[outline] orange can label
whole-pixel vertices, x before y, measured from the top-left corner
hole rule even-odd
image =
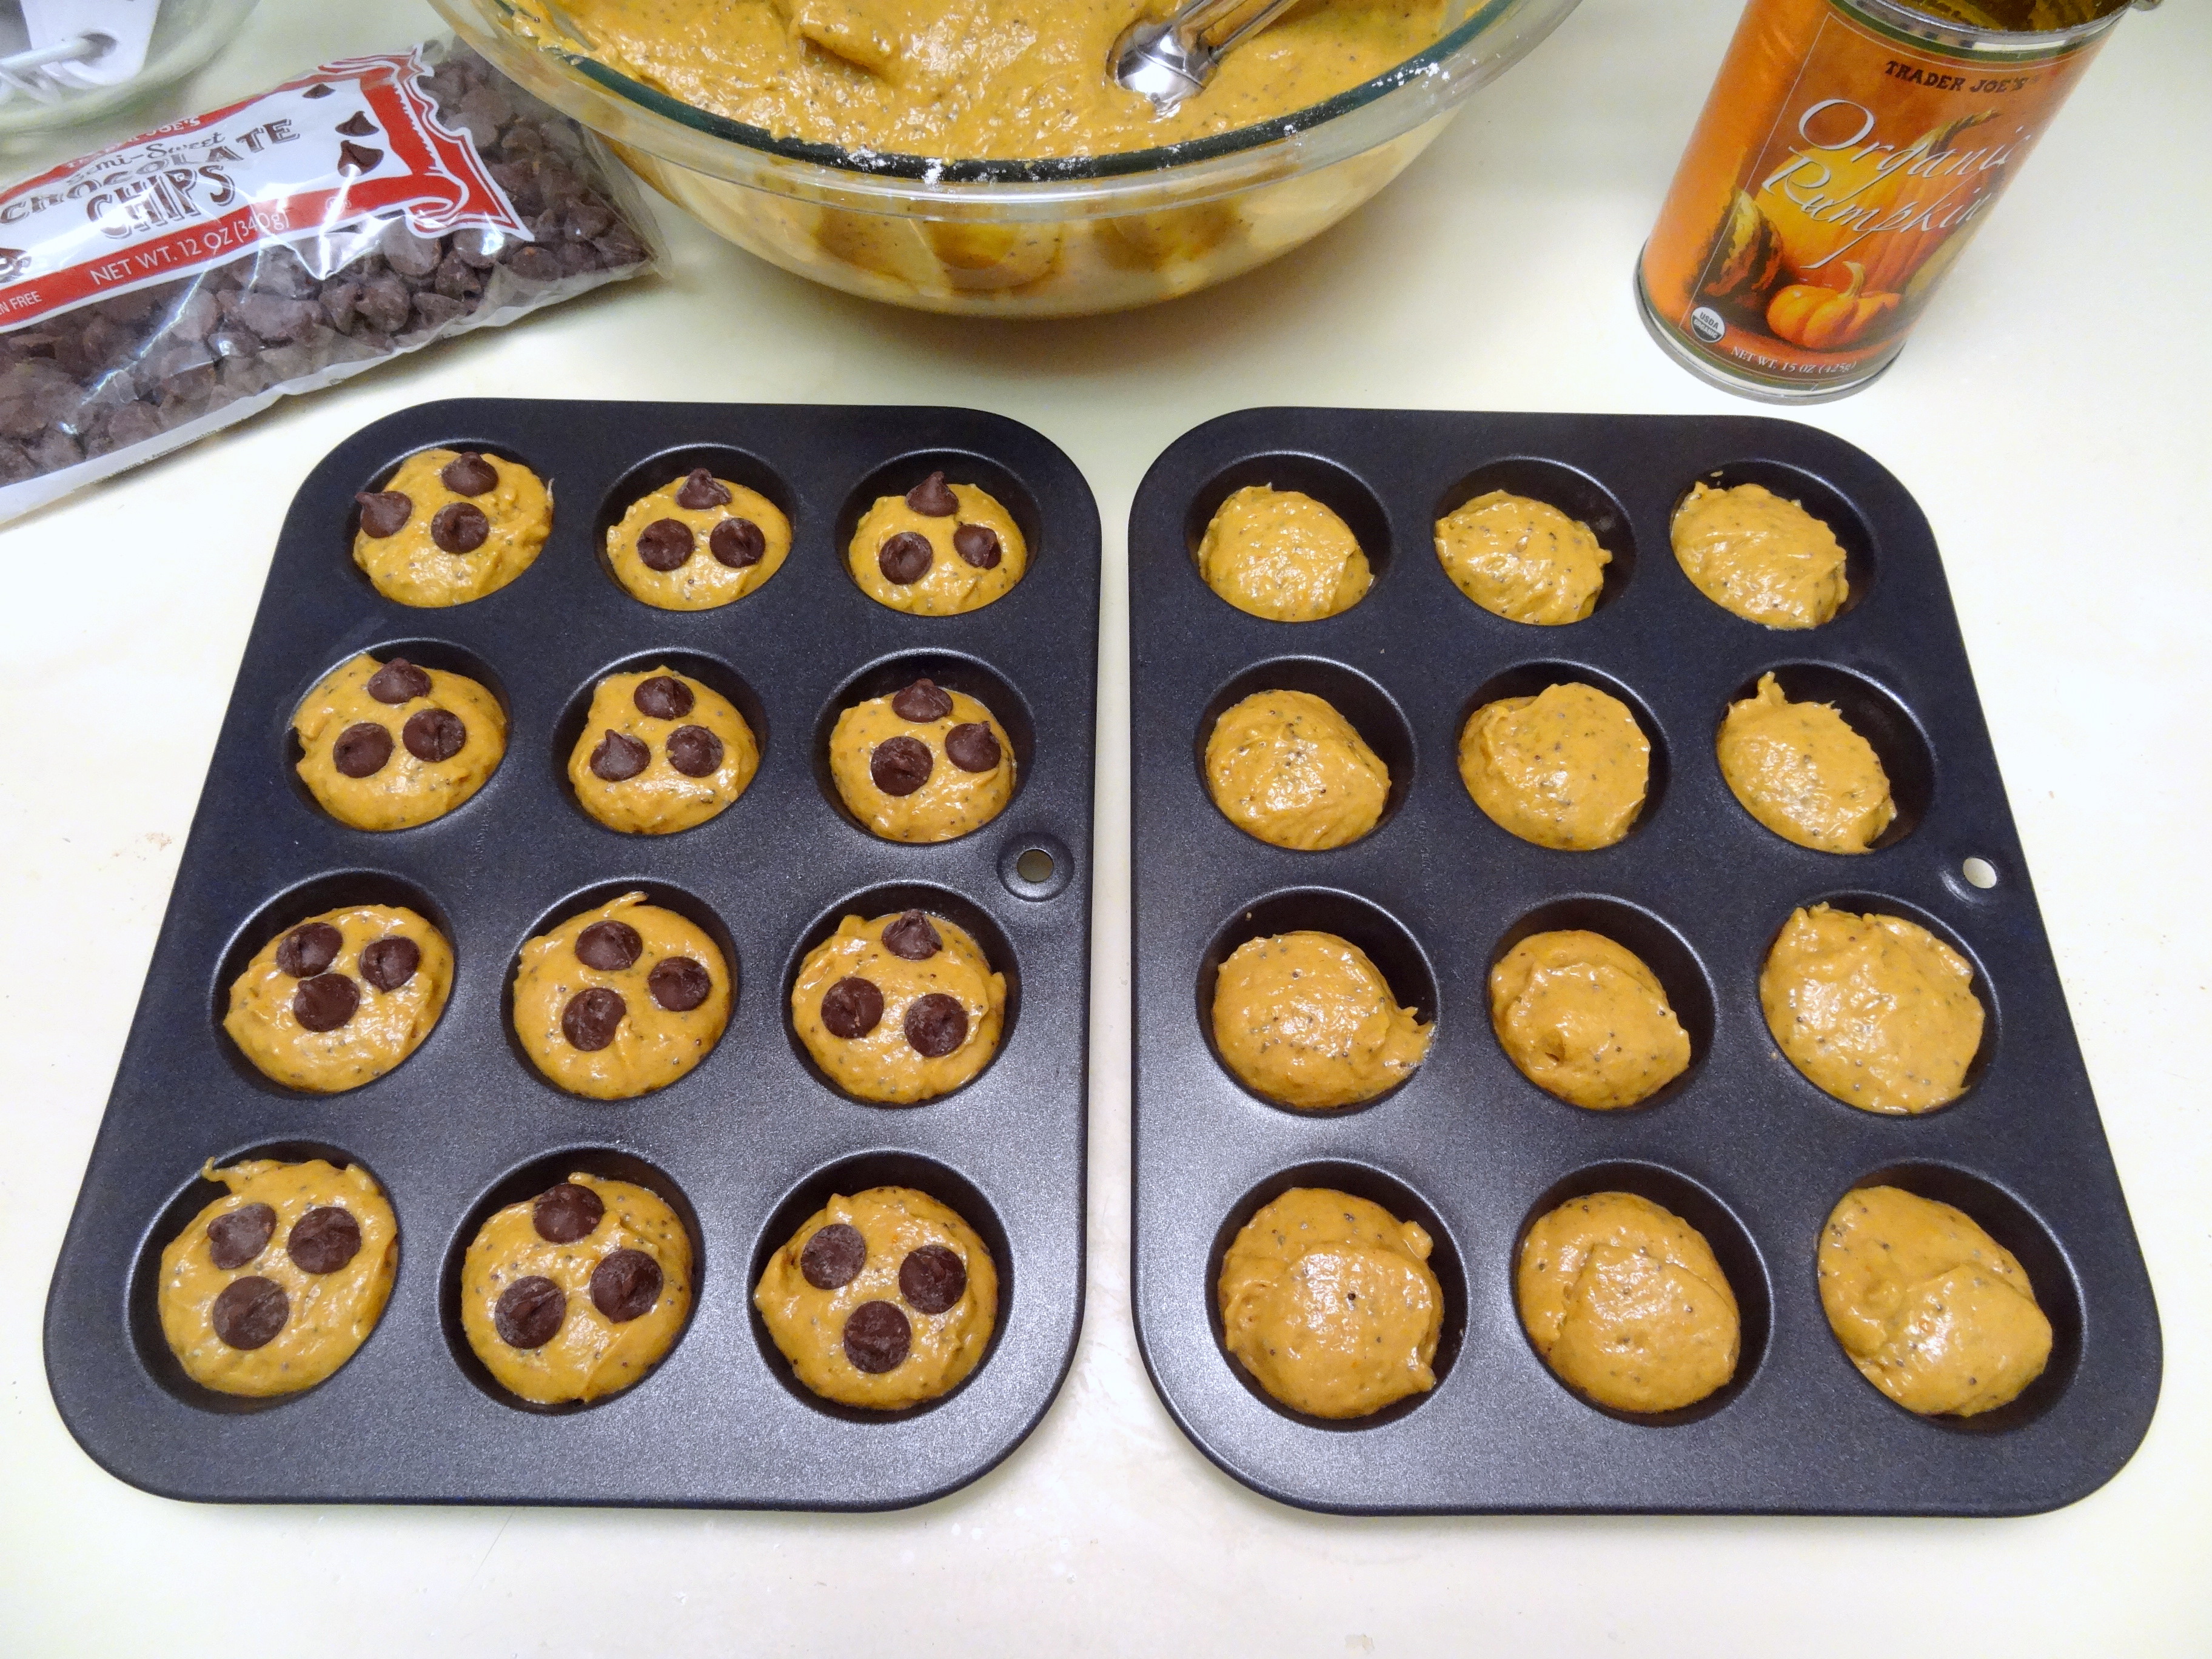
[[[2008,50],[2002,32],[1971,32],[1875,0],[1752,0],[1642,258],[1641,283],[1650,319],[1683,352],[1729,379],[1783,395],[1815,396],[1872,377],[1893,357],[1928,296],[2051,118],[2113,21],[2068,37],[2029,37]]]

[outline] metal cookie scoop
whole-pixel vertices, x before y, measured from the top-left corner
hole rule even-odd
[[[1118,85],[1149,98],[1160,115],[1171,114],[1182,100],[1203,88],[1212,78],[1224,54],[1283,15],[1297,0],[1188,0],[1166,19],[1142,19],[1123,32],[1110,54],[1109,72]]]

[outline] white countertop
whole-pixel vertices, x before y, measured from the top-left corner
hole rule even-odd
[[[0,841],[0,1030],[12,1050],[0,1138],[0,1649],[36,1654],[744,1652],[1421,1654],[1450,1651],[2194,1653],[2212,1650],[2212,1258],[2203,1195],[2212,1185],[2200,1043],[2212,1036],[2212,897],[2200,828],[2212,817],[2202,709],[2212,704],[2212,655],[2199,649],[2212,597],[2205,257],[2212,208],[2212,9],[2183,3],[2125,21],[1886,380],[1802,417],[1868,448],[1915,491],[1936,528],[2079,1035],[2161,1307],[2166,1350],[2162,1404],[2142,1449],[2109,1486],[2059,1514],[1997,1522],[1667,1518],[1334,1519],[1277,1506],[1214,1470],[1173,1427],[1143,1373],[1129,1321],[1126,510],[1148,460],[1179,431],[1231,407],[1271,403],[1735,414],[1763,411],[1693,381],[1650,344],[1632,309],[1628,274],[1737,13],[1735,0],[1588,0],[1547,44],[1492,89],[1389,192],[1319,242],[1237,283],[1143,314],[1072,323],[980,325],[887,310],[785,276],[664,210],[674,271],[368,374],[0,531],[11,600],[0,614],[0,702],[12,725]],[[112,1075],[284,507],[313,460],[356,427],[407,404],[456,394],[973,404],[1037,426],[1085,468],[1106,524],[1094,979],[1089,1310],[1075,1368],[1045,1423],[1006,1464],[967,1490],[920,1510],[878,1516],[186,1505],[125,1487],[78,1451],[48,1398],[38,1335],[47,1281]],[[246,94],[329,56],[388,48],[435,31],[432,13],[404,0],[264,0],[244,43],[158,112],[161,119]],[[82,136],[4,161],[12,175],[88,146]]]

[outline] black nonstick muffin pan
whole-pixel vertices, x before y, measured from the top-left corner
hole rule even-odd
[[[678,1504],[874,1510],[917,1503],[971,1481],[1012,1450],[1048,1407],[1072,1358],[1082,1300],[1091,795],[1099,532],[1094,500],[1065,454],[1027,427],[964,410],[458,400],[407,410],[358,432],[313,469],[289,509],[113,1090],[49,1295],[45,1349],[55,1401],[85,1449],[119,1478],[160,1493],[200,1499]],[[218,1190],[197,1171],[254,1155],[325,1156],[365,1164],[392,1200],[401,1230],[398,1278],[381,1323],[348,1365],[317,1389],[270,1401],[234,1400],[188,1382],[161,1340],[154,1297],[161,1249]],[[483,1218],[579,1169],[643,1182],[665,1195],[695,1235],[696,1309],[675,1349],[639,1386],[581,1407],[530,1409],[491,1382],[459,1332],[458,1267]],[[798,1385],[750,1305],[764,1261],[828,1195],[887,1182],[916,1186],[957,1210],[988,1243],[1002,1281],[994,1345],[962,1387],[902,1414],[836,1407]],[[734,969],[736,1006],[720,1042],[687,1077],[653,1094],[608,1103],[566,1094],[541,1078],[510,1038],[508,989],[521,944],[560,920],[635,888],[703,925]],[[913,906],[940,913],[969,930],[1009,981],[1006,1031],[994,1062],[966,1087],[915,1108],[885,1109],[841,1096],[809,1066],[791,1029],[787,1000],[801,957],[848,913],[871,916]],[[229,982],[258,946],[308,914],[356,901],[406,903],[432,918],[455,947],[455,986],[441,1023],[410,1060],[366,1087],[331,1097],[294,1093],[264,1080],[219,1028]],[[290,715],[319,677],[362,650],[471,673],[501,697],[511,717],[506,760],[476,798],[432,824],[378,835],[343,827],[295,785]],[[351,563],[356,493],[377,488],[403,457],[428,446],[473,448],[529,464],[556,492],[553,533],[533,567],[493,596],[453,609],[410,610],[382,599]],[[608,672],[665,663],[731,696],[763,744],[760,771],[740,799],[702,827],[657,838],[609,831],[576,805],[563,771],[593,685]],[[981,697],[1013,740],[1018,792],[997,820],[961,840],[921,847],[879,841],[848,818],[830,784],[823,745],[839,709],[925,674]],[[717,611],[662,612],[629,598],[601,563],[604,532],[635,498],[701,465],[768,495],[793,522],[792,554],[759,591]],[[1005,599],[959,617],[909,617],[867,599],[847,574],[843,544],[866,505],[941,470],[996,495],[1025,532],[1032,563]]]
[[[1862,452],[1816,429],[1770,419],[1272,410],[1234,413],[1185,434],[1155,463],[1135,498],[1130,526],[1135,915],[1133,1306],[1151,1376],[1184,1431],[1226,1472],[1283,1502],[1347,1513],[1602,1510],[1998,1515],[2053,1509],[2109,1480],[2143,1437],[2160,1389],[2160,1341],[2154,1305],[2040,921],[1929,524],[1896,479]],[[1433,1391],[1351,1423],[1305,1419],[1267,1398],[1222,1348],[1214,1286],[1229,1241],[1260,1206],[1293,1185],[1338,1187],[1428,1229],[1447,1311]],[[1861,1378],[1828,1330],[1815,1284],[1820,1228],[1845,1191],[1880,1181],[1960,1206],[2021,1260],[2055,1329],[2049,1369],[2012,1405],[1974,1419],[1921,1419]],[[1521,1330],[1511,1285],[1518,1240],[1535,1218],[1575,1195],[1608,1188],[1636,1191],[1691,1220],[1710,1240],[1741,1304],[1743,1350],[1734,1382],[1699,1405],[1643,1420],[1594,1407],[1552,1376]],[[1916,920],[1968,957],[1990,1018],[1964,1097],[1921,1118],[1875,1117],[1829,1098],[1794,1069],[1765,1031],[1756,984],[1770,943],[1796,907],[1823,902]],[[1362,947],[1435,1032],[1428,1059],[1401,1089],[1364,1107],[1309,1115],[1278,1108],[1243,1089],[1212,1053],[1206,1024],[1217,964],[1243,939],[1304,927],[1340,933]],[[1492,1033],[1486,985],[1492,962],[1530,932],[1587,927],[1634,949],[1661,978],[1693,1046],[1689,1072],[1639,1109],[1590,1113],[1559,1102],[1520,1075]],[[1455,767],[1459,729],[1475,706],[1561,680],[1584,680],[1626,701],[1652,741],[1651,787],[1636,828],[1601,852],[1554,852],[1516,839],[1474,805]],[[1281,687],[1328,696],[1392,769],[1391,807],[1371,835],[1335,852],[1285,852],[1245,836],[1212,805],[1199,758],[1216,714],[1251,691]],[[1727,790],[1712,751],[1723,709],[1771,669],[1790,696],[1833,701],[1885,760],[1900,813],[1874,852],[1844,857],[1796,848],[1760,827]],[[1850,602],[1824,628],[1775,632],[1726,613],[1693,588],[1670,552],[1669,514],[1697,480],[1762,483],[1827,520],[1850,554]],[[1242,614],[1206,588],[1192,556],[1217,505],[1249,483],[1304,490],[1334,507],[1357,532],[1377,573],[1364,601],[1334,619],[1285,625]],[[1588,523],[1613,555],[1599,607],[1583,623],[1540,629],[1497,618],[1461,595],[1433,553],[1434,520],[1497,488],[1545,500]]]

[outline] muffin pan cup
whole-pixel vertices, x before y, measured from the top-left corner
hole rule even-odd
[[[1067,457],[1035,432],[991,414],[949,409],[456,400],[405,410],[352,436],[313,469],[289,510],[52,1290],[44,1328],[50,1383],[64,1419],[90,1455],[124,1480],[161,1494],[205,1500],[526,1503],[880,1509],[918,1503],[972,1481],[1007,1455],[1041,1419],[1071,1363],[1082,1304],[1092,754],[1099,532],[1095,502]],[[317,1389],[270,1401],[234,1401],[187,1382],[161,1340],[153,1292],[160,1249],[211,1196],[198,1170],[267,1152],[365,1162],[398,1214],[402,1259],[383,1321],[348,1365]],[[574,1164],[630,1180],[657,1175],[697,1234],[696,1310],[673,1352],[641,1385],[583,1407],[534,1411],[482,1381],[459,1331],[453,1277],[483,1214],[564,1174]],[[857,1413],[817,1401],[792,1380],[750,1302],[760,1264],[830,1192],[886,1181],[917,1185],[954,1204],[994,1248],[1003,1285],[994,1349],[962,1388],[906,1413]],[[805,1067],[788,1032],[788,987],[811,933],[901,889],[987,921],[1020,1012],[991,1066],[964,1088],[918,1108],[879,1109],[836,1094]],[[602,1103],[563,1093],[538,1075],[510,1039],[507,991],[518,949],[535,930],[632,884],[712,924],[735,949],[736,1007],[720,1044],[684,1079],[635,1100]],[[457,952],[455,988],[441,1023],[410,1060],[366,1087],[331,1097],[293,1094],[261,1079],[219,1029],[230,977],[267,936],[341,901],[426,902]],[[1029,762],[1008,810],[966,839],[927,847],[877,841],[824,797],[811,748],[829,699],[868,665],[910,653],[978,665],[1014,692]],[[436,666],[488,665],[511,714],[506,760],[475,799],[434,823],[384,835],[347,830],[294,787],[288,723],[301,696],[338,661],[402,644]],[[764,759],[745,794],[708,823],[672,837],[621,836],[587,818],[568,793],[556,727],[605,671],[663,653],[680,667],[708,659],[757,696]],[[536,565],[497,594],[453,610],[411,610],[382,599],[352,565],[353,499],[420,447],[469,447],[526,462],[555,486],[556,522]],[[867,599],[848,575],[842,538],[862,487],[907,488],[937,465],[979,477],[1024,523],[1036,560],[1008,597],[958,618],[908,617]],[[660,612],[627,596],[604,570],[598,541],[633,497],[701,463],[775,495],[795,523],[792,556],[761,590],[719,611]]]
[[[1225,1472],[1284,1503],[1340,1512],[1685,1511],[1996,1515],[2047,1510],[2087,1494],[2118,1471],[2147,1432],[2161,1374],[2158,1318],[2027,873],[1929,526],[1905,489],[1865,453],[1816,429],[1771,419],[1273,410],[1230,414],[1177,440],[1142,482],[1130,515],[1135,917],[1133,1308],[1151,1376],[1184,1432]],[[1223,1249],[1258,1205],[1295,1183],[1343,1186],[1431,1226],[1448,1309],[1435,1390],[1362,1423],[1304,1419],[1266,1399],[1222,1349],[1214,1292]],[[1976,1419],[1916,1418],[1862,1379],[1827,1328],[1814,1274],[1821,1224],[1845,1190],[1882,1179],[1960,1206],[2023,1261],[2057,1334],[2049,1371],[2013,1405]],[[1728,1272],[1743,1316],[1736,1380],[1700,1406],[1641,1421],[1589,1405],[1551,1374],[1522,1332],[1512,1288],[1518,1241],[1537,1215],[1580,1192],[1637,1189],[1700,1224]],[[1971,957],[1990,1020],[1967,1094],[1921,1118],[1875,1117],[1823,1095],[1780,1054],[1763,1024],[1757,981],[1770,943],[1794,908],[1826,900],[1920,920]],[[1429,1058],[1404,1086],[1368,1107],[1312,1115],[1276,1108],[1244,1090],[1217,1061],[1200,1023],[1206,965],[1243,937],[1360,915],[1346,893],[1380,911],[1415,945],[1358,939],[1436,1029]],[[1212,806],[1196,758],[1205,712],[1256,664],[1297,657],[1356,671],[1395,702],[1413,750],[1403,804],[1369,837],[1336,852],[1289,853],[1243,835]],[[1694,1037],[1692,1070],[1649,1105],[1610,1114],[1577,1110],[1528,1083],[1502,1053],[1488,1017],[1488,969],[1530,920],[1681,945],[1646,952]],[[1458,732],[1482,687],[1503,696],[1577,675],[1632,691],[1665,790],[1623,842],[1597,853],[1551,851],[1515,839],[1474,805],[1455,769]],[[1795,665],[1825,697],[1856,676],[1894,714],[1871,730],[1899,793],[1902,829],[1868,855],[1835,856],[1794,847],[1760,827],[1729,793],[1712,752],[1723,708],[1770,668],[1789,689]],[[1242,614],[1206,590],[1191,555],[1215,504],[1242,483],[1328,490],[1339,477],[1381,512],[1387,538],[1369,596],[1334,619],[1284,625]],[[1831,520],[1850,554],[1854,600],[1826,627],[1779,633],[1728,614],[1696,591],[1672,556],[1668,520],[1679,497],[1717,471],[1722,483],[1762,482]],[[1459,593],[1433,554],[1432,522],[1484,489],[1518,489],[1585,518],[1615,556],[1599,608],[1581,623],[1539,629],[1492,617]],[[1977,858],[1998,877],[1984,890],[1963,872]]]

